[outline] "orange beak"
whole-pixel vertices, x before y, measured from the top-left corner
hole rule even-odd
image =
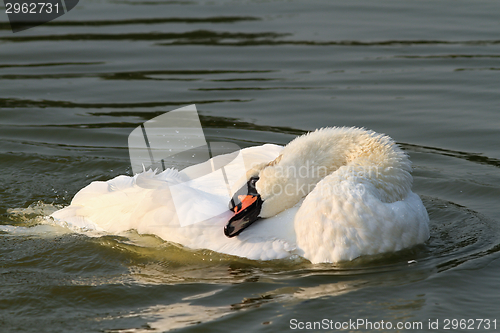
[[[234,206],[233,212],[234,210],[235,215],[237,214],[248,207],[252,204],[257,200],[257,196],[249,195],[239,195],[238,197],[239,201],[240,199],[241,205]]]

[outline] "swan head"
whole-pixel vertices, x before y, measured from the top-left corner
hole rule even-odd
[[[235,214],[229,221],[224,228],[224,232],[227,237],[232,237],[236,236],[258,219],[261,211],[263,202],[261,196],[256,189],[256,184],[260,177],[255,176],[250,178],[246,184],[239,190],[235,194],[229,204],[229,209],[233,211]]]
[[[301,193],[293,190],[296,184],[296,180],[283,173],[281,168],[276,165],[281,159],[281,155],[278,158],[270,163],[265,163],[257,165],[248,171],[245,178],[246,182],[233,196],[229,204],[229,209],[235,213],[224,228],[224,232],[227,237],[232,237],[236,236],[260,218],[266,218],[274,216],[282,211],[295,205],[306,193]]]

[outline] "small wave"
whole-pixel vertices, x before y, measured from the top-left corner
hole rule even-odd
[[[458,68],[454,70],[456,71],[490,71],[496,71],[500,70],[500,67],[488,67],[484,68]]]
[[[8,208],[7,213],[10,220],[14,222],[23,224],[28,223],[30,224],[43,222],[43,217],[48,216],[62,207],[58,205],[48,204],[43,203],[41,200],[32,204],[25,208]]]
[[[11,98],[0,98],[0,108],[22,108],[33,107],[44,108],[49,107],[53,108],[57,107],[62,108],[82,108],[86,109],[103,108],[132,109],[130,108],[147,108],[167,106],[176,106],[190,104],[206,104],[213,103],[236,102],[247,102],[251,100],[236,99],[220,100],[206,100],[190,101],[166,102],[162,101],[158,102],[128,103],[76,103],[67,101],[47,100],[34,100]]]
[[[52,62],[48,63],[42,63],[20,64],[0,64],[0,68],[4,68],[25,67],[45,67],[64,66],[78,66],[83,65],[81,66],[90,65],[98,65],[105,64],[105,62]]]

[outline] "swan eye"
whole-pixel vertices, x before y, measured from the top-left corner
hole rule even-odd
[[[255,176],[257,177],[251,177],[248,183],[250,183],[248,184],[254,188],[255,188],[256,183],[259,179],[259,177]]]

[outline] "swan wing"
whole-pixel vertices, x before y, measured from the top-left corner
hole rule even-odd
[[[170,168],[159,174],[150,170],[134,176],[119,176],[106,182],[93,182],[78,192],[69,206],[56,212],[51,215],[55,220],[66,226],[78,231],[92,230],[108,233],[117,234],[133,229],[142,234],[153,234],[167,241],[174,242],[193,249],[206,249],[247,258],[264,260],[283,258],[295,250],[293,226],[290,222],[297,209],[285,212],[256,226],[253,231],[234,238],[227,238],[223,232],[223,227],[233,214],[227,208],[229,194],[225,183],[221,181],[220,174],[214,172],[198,177],[192,176],[206,173],[207,165],[196,165],[179,172]],[[261,146],[242,149],[244,169],[250,168],[252,164],[268,162],[276,158],[283,148],[277,145],[268,144]],[[207,218],[202,219],[196,223],[181,223],[200,218],[204,213]],[[236,168],[225,168],[230,177]],[[173,188],[176,192],[175,201],[172,195]]]

